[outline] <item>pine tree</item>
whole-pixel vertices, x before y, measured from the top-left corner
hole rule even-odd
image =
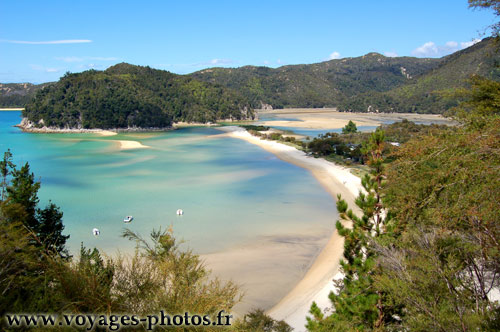
[[[342,128],[342,133],[345,134],[353,133],[357,132],[357,127],[355,123],[351,120],[350,120],[346,126]]]
[[[38,222],[36,232],[39,239],[44,245],[45,247],[53,252],[56,252],[63,256],[69,256],[68,252],[65,246],[66,241],[69,237],[69,235],[62,235],[62,231],[65,229],[62,221],[63,213],[60,208],[51,202],[43,209],[37,208],[37,220]]]
[[[7,178],[11,173],[15,166],[12,161],[12,154],[9,148],[4,154],[3,160],[0,161],[0,173],[2,177],[2,181],[1,185],[2,189],[1,199],[0,201],[4,201],[7,184]]]
[[[40,187],[40,182],[35,181],[35,175],[30,171],[30,167],[27,162],[21,169],[14,169],[12,172],[12,180],[10,186],[7,187],[7,205],[17,204],[23,208],[25,214],[23,222],[26,226],[34,230],[37,228],[38,222],[36,219],[36,208],[39,201],[37,194]]]
[[[381,192],[384,182],[384,158],[382,154],[384,146],[384,132],[378,129],[371,136],[369,141],[363,148],[371,171],[362,178],[362,185],[367,193],[360,193],[355,202],[364,214],[360,217],[356,216],[342,197],[338,195],[337,208],[342,221],[337,221],[336,226],[338,233],[345,238],[344,249],[344,258],[341,262],[341,269],[344,278],[334,282],[339,294],[331,292],[329,296],[334,310],[333,314],[326,317],[314,302],[310,311],[314,318],[307,317],[307,327],[309,331],[316,331],[377,330],[382,328],[386,321],[393,319],[391,315],[386,314],[389,309],[383,306],[383,296],[374,287],[373,274],[376,268],[375,263],[375,252],[371,249],[370,244],[384,233],[391,218],[390,214],[384,213]]]
[[[7,194],[2,202],[2,213],[8,223],[22,223],[34,236],[31,242],[38,246],[42,246],[46,249],[58,254],[63,257],[67,257],[68,253],[64,246],[69,236],[62,235],[64,228],[62,220],[63,214],[57,206],[51,202],[43,209],[38,207],[39,200],[38,195],[38,191],[40,188],[40,182],[35,180],[35,175],[31,171],[28,163],[17,170],[10,160],[12,156],[8,150],[4,155],[4,159],[0,165],[0,170],[5,178],[9,174],[13,175],[9,185],[5,179],[6,194]]]

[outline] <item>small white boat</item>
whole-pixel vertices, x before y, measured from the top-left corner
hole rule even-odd
[[[183,215],[183,210],[182,209],[178,209],[176,213],[178,215]]]
[[[126,216],[123,221],[125,222],[123,223],[129,223],[133,220],[133,216]]]
[[[95,228],[93,228],[93,232],[92,230],[94,236],[96,236],[100,235],[100,233],[99,229]]]

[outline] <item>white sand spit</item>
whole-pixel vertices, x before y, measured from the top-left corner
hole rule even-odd
[[[302,280],[277,304],[268,311],[269,315],[278,320],[284,320],[288,323],[297,331],[303,331],[309,309],[312,301],[327,305],[328,301],[327,295],[333,288],[332,280],[339,272],[339,263],[343,253],[343,238],[333,229],[332,234],[328,242],[316,259]],[[238,138],[257,145],[274,154],[281,159],[309,170],[329,193],[336,199],[337,194],[341,194],[351,208],[355,207],[354,201],[359,192],[363,190],[360,179],[351,173],[348,169],[322,159],[307,156],[305,153],[294,148],[274,141],[263,140],[250,134],[242,128],[234,127],[223,127],[219,129],[227,132],[230,137]],[[358,213],[357,209],[352,209]]]
[[[144,145],[141,143],[137,141],[121,140],[116,140],[115,143],[116,141],[119,145],[120,150],[140,149],[149,148],[151,147]]]

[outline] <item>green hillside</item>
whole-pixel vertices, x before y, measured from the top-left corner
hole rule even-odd
[[[442,113],[457,104],[459,98],[454,94],[458,88],[466,87],[470,75],[477,74],[500,82],[498,46],[492,38],[487,38],[466,49],[439,59],[404,57],[386,57],[377,53],[370,53],[361,57],[340,59],[307,65],[295,65],[273,68],[249,66],[238,68],[211,68],[188,75],[177,75],[164,71],[122,63],[103,71],[90,70],[82,73],[65,75],[59,82],[37,86],[28,84],[0,85],[0,106],[22,106],[27,103],[24,115],[35,124],[62,127],[105,128],[150,127],[168,127],[172,121],[186,121],[207,122],[222,119],[244,119],[253,117],[252,109],[270,105],[274,108],[293,107],[335,107],[342,111],[360,111]]]
[[[384,112],[392,111],[399,112],[434,113],[440,113],[452,107],[457,106],[459,101],[454,92],[459,88],[465,87],[470,76],[476,74],[493,80],[500,81],[500,56],[498,52],[498,45],[490,37],[481,42],[463,50],[442,58],[441,64],[437,67],[404,85],[383,93],[369,92],[352,96],[338,107],[342,109],[360,111],[366,111],[370,105],[373,110],[377,109]]]
[[[413,77],[418,76],[438,66],[441,60],[437,59],[423,59],[407,57],[389,58],[377,53],[370,53],[361,57],[332,60],[316,64],[284,66],[275,69],[264,67],[247,66],[235,69],[223,68],[213,68],[193,73],[192,76],[203,81],[220,84],[238,91],[251,100],[252,106],[259,107],[263,104],[270,104],[273,108],[294,107],[335,107],[347,100],[352,96],[360,93],[386,91],[405,84]]]
[[[122,63],[103,71],[91,70],[75,74],[67,74],[57,82],[37,92],[35,99],[26,105],[23,115],[39,126],[48,126],[78,128],[125,128],[134,127],[149,128],[153,127],[160,128],[171,126],[172,121],[184,121],[207,122],[222,119],[240,119],[254,116],[249,103],[237,93],[216,85],[199,81],[190,77],[173,74],[165,71]]]
[[[496,80],[500,80],[498,65],[500,58],[493,38],[487,38],[482,41],[466,49],[439,59],[404,57],[390,58],[377,53],[370,53],[362,57],[339,59],[315,64],[287,66],[274,69],[248,66],[234,69],[224,68],[213,68],[193,73],[193,77],[209,82],[217,83],[238,91],[249,99],[254,107],[259,107],[263,104],[270,104],[273,108],[294,107],[336,107],[340,110],[365,112],[371,110],[399,112],[440,113],[456,105],[456,98],[447,98],[443,96],[459,87],[464,87],[471,74],[478,74]]]
[[[0,108],[5,107],[5,108],[14,107],[23,107],[31,101],[37,91],[46,86],[52,83],[45,83],[36,85],[29,83],[0,83]]]

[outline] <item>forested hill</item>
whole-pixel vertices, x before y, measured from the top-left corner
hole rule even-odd
[[[38,91],[34,99],[26,105],[23,115],[36,125],[63,128],[124,128],[135,127],[148,128],[155,127],[159,128],[171,126],[172,121],[208,122],[220,119],[240,119],[254,116],[248,101],[236,92],[215,84],[203,82],[191,77],[174,74],[161,70],[121,63],[102,71],[91,70],[74,74],[67,74],[57,82]]]
[[[495,80],[500,80],[499,66],[500,58],[493,38],[488,38],[466,49],[440,59],[404,57],[386,57],[377,53],[370,53],[362,57],[338,59],[315,64],[283,66],[275,69],[264,67],[247,66],[235,69],[225,68],[212,68],[193,73],[193,77],[209,82],[220,84],[238,91],[251,100],[252,106],[259,107],[263,104],[270,104],[273,108],[294,107],[336,107],[340,110],[365,112],[370,109],[383,111],[402,112],[441,113],[455,104],[451,99],[440,99],[441,92],[447,92],[466,85],[467,79],[473,74],[479,74]]]
[[[0,107],[6,107],[4,108],[15,107],[24,107],[27,103],[31,101],[37,91],[42,88],[51,84],[52,83],[45,83],[36,85],[31,83],[0,83]]]
[[[377,53],[370,53],[362,57],[338,59],[315,64],[283,66],[275,69],[264,67],[247,66],[239,68],[211,68],[188,75],[177,75],[165,71],[122,63],[103,71],[92,70],[76,74],[67,74],[56,83],[46,84],[44,89],[29,84],[5,85],[0,86],[0,106],[23,106],[36,90],[35,98],[28,102],[24,115],[37,125],[43,126],[97,128],[158,127],[169,126],[172,121],[187,121],[206,122],[229,118],[238,119],[253,117],[252,108],[259,108],[266,104],[274,108],[293,107],[336,107],[342,111],[361,111],[441,113],[456,105],[459,100],[454,94],[458,88],[465,87],[471,75],[477,74],[493,80],[500,81],[498,45],[493,38],[488,38],[466,49],[439,59],[404,57],[386,57]]]
[[[292,65],[275,68],[248,66],[237,68],[212,68],[193,73],[193,77],[209,82],[221,84],[225,86],[239,91],[251,100],[254,107],[259,107],[261,103],[270,105],[274,108],[293,107],[322,107],[327,106],[334,107],[348,98],[357,94],[368,92],[386,91],[404,84],[413,77],[420,75],[438,66],[441,59],[425,59],[406,57],[392,58],[376,53],[370,53],[361,57],[341,59],[306,65]]]
[[[439,65],[401,86],[384,92],[367,92],[351,96],[348,100],[338,105],[339,109],[362,111],[366,111],[369,107],[383,111],[426,113],[442,113],[447,110],[458,105],[460,99],[456,94],[456,89],[468,86],[468,79],[474,74],[500,82],[500,54],[497,50],[500,46],[493,38],[488,38],[475,45],[442,58]]]

